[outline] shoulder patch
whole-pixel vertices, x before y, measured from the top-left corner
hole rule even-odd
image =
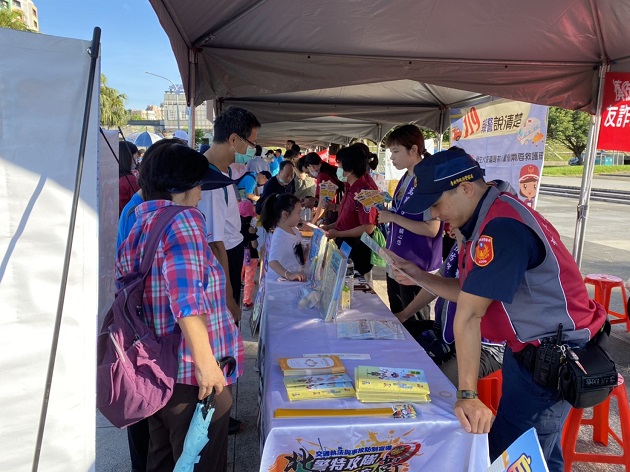
[[[494,256],[493,242],[493,238],[488,236],[482,235],[478,240],[475,250],[474,259],[475,264],[481,267],[485,267],[493,260]]]

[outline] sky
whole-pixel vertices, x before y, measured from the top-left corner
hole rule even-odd
[[[148,0],[111,1],[101,0],[33,0],[38,12],[41,34],[86,40],[91,40],[94,27],[101,27],[101,71],[107,78],[107,85],[116,89],[127,96],[126,108],[143,110],[150,104],[159,106],[170,83],[163,79],[145,74],[145,70],[166,77],[178,85],[182,82],[170,43],[155,14]]]

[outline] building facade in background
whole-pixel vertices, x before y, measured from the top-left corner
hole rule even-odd
[[[5,8],[21,12],[24,23],[32,30],[38,32],[40,31],[38,13],[37,8],[32,0],[0,0],[0,8]]]

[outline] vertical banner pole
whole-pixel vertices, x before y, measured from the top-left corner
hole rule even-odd
[[[32,468],[32,472],[37,472],[39,464],[45,426],[57,351],[64,304],[72,249],[72,245],[79,201],[88,130],[96,69],[99,54],[101,29],[96,27],[93,32],[92,42],[89,49],[90,63],[88,82],[79,150],[74,192],[63,268],[56,316],[53,334],[44,394],[40,416]]]
[[[605,77],[608,69],[608,65],[601,65],[599,69],[599,76],[596,111],[595,115],[590,117],[590,124],[587,145],[587,150],[582,177],[580,197],[577,209],[577,217],[573,249],[573,256],[579,268],[581,268],[586,224],[588,214],[596,152],[601,120],[602,107]]]

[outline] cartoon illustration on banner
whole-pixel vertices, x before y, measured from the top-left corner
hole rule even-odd
[[[470,107],[451,110],[451,144],[463,149],[476,159],[486,172],[486,181],[497,179],[505,180],[519,190],[519,198],[529,206],[535,207],[544,160],[544,153],[547,129],[547,106],[498,99]]]
[[[330,472],[334,471],[355,472],[409,472],[413,470],[409,462],[412,458],[421,456],[422,444],[415,442],[404,443],[400,438],[384,441],[377,441],[375,433],[367,433],[370,439],[350,448],[325,449],[321,450],[321,442],[312,450],[302,447],[289,452],[278,454],[275,461],[269,468],[269,472],[304,472],[309,471]]]

